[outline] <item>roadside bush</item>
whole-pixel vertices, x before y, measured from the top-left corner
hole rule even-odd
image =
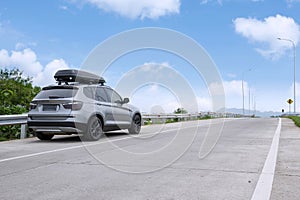
[[[1,126],[0,129],[0,141],[4,141],[9,140],[16,139],[20,138],[21,126],[22,125],[10,125],[6,126]]]
[[[148,119],[144,121],[144,125],[151,125],[152,123],[150,119]]]
[[[209,115],[205,115],[202,117],[197,118],[200,120],[202,120],[212,119],[213,118]]]
[[[173,123],[176,122],[172,119],[167,119],[165,123]]]
[[[32,85],[32,78],[23,76],[22,72],[17,69],[1,69],[0,72],[0,115],[5,115],[20,114],[28,112],[30,103],[34,96],[42,89]],[[20,137],[20,125],[14,125],[10,126],[0,126],[0,141],[15,139]]]

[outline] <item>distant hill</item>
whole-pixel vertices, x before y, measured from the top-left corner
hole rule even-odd
[[[267,112],[255,111],[255,115],[260,117],[264,117],[279,116],[283,114],[281,112],[265,111]],[[227,111],[225,112],[238,114],[243,114],[243,109],[232,108],[229,108],[225,110]],[[250,115],[253,115],[254,111],[252,110],[251,109],[249,113],[249,110],[245,109],[245,115],[249,115],[250,112]]]

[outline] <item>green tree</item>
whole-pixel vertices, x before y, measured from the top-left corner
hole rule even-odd
[[[177,108],[174,112],[174,114],[184,114],[189,113],[183,108]],[[179,118],[174,118],[173,121],[175,122],[177,122],[181,119]]]
[[[25,113],[29,111],[30,102],[38,92],[40,92],[41,88],[36,86],[32,86],[32,78],[28,77],[24,77],[22,72],[18,69],[1,69],[0,72],[0,115],[4,115],[17,114]],[[0,126],[0,140],[11,139],[18,137],[19,130],[20,126]]]
[[[184,114],[189,113],[183,108],[177,108],[174,112],[174,114]]]
[[[28,77],[24,77],[19,69],[10,69],[12,70],[4,69],[0,69],[0,100],[1,104],[0,109],[0,114],[20,114],[26,112],[28,112],[30,103],[34,96],[41,90],[40,87],[34,86],[32,84],[32,78]]]

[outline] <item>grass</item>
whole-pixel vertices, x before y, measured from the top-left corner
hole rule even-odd
[[[300,116],[288,116],[288,118],[293,120],[296,126],[300,127]]]
[[[8,138],[4,137],[0,137],[0,142],[6,141],[10,140]]]

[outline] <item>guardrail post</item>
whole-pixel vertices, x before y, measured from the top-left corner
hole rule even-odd
[[[21,132],[20,139],[25,139],[26,137],[26,127],[27,125],[26,124],[22,124],[21,127]]]

